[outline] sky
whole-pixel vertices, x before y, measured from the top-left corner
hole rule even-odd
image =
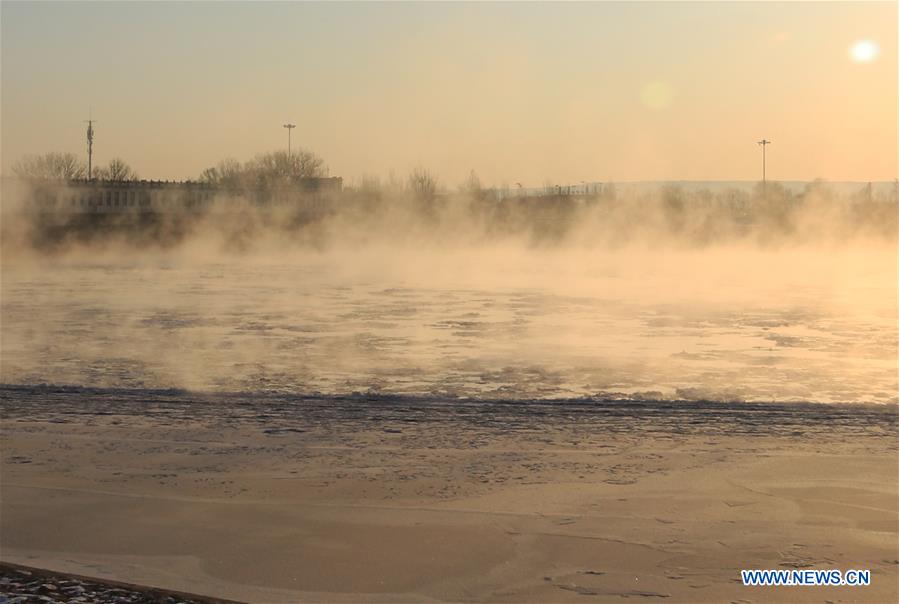
[[[891,180],[897,177],[897,4],[893,2],[762,2],[432,3],[84,2],[48,3],[3,1],[0,5],[0,162],[4,175],[21,156],[60,150],[86,156],[85,119],[95,118],[94,165],[121,156],[145,178],[187,179],[225,158],[248,159],[259,153],[287,148],[286,122],[295,123],[291,143],[321,155],[333,174],[351,182],[367,176],[404,178],[415,167],[430,169],[447,187],[460,183],[473,169],[485,184],[538,186],[596,181],[661,180],[751,180],[761,178],[761,153],[756,141],[766,137],[769,180]]]

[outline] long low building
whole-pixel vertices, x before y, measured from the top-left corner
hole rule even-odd
[[[211,184],[187,181],[119,181],[77,180],[33,183],[33,209],[41,213],[58,212],[82,214],[141,213],[161,213],[205,210],[217,200],[234,200],[239,199],[256,204],[279,203],[290,203],[310,208],[320,207],[325,194],[341,191],[342,179],[338,177],[324,178],[305,178],[290,186],[244,191],[222,189]]]

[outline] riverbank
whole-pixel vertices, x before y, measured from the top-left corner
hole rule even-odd
[[[895,602],[899,563],[897,548],[897,426],[894,406],[772,405],[635,401],[494,402],[393,397],[284,397],[256,394],[206,395],[174,391],[65,389],[2,387],[2,557],[4,561],[224,598],[257,602],[322,601],[584,601],[657,600],[673,602],[768,601]],[[740,569],[871,569],[873,583],[867,587],[749,588],[740,583]]]

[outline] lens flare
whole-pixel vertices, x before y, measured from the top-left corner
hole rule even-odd
[[[865,63],[873,61],[879,55],[880,49],[877,43],[871,40],[860,40],[853,44],[850,48],[849,52],[852,59],[856,62]]]
[[[641,102],[648,108],[654,110],[661,110],[667,108],[671,103],[674,96],[674,92],[671,86],[665,82],[661,81],[655,81],[647,84],[641,92]]]

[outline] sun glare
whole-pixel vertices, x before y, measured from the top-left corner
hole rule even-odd
[[[878,44],[871,40],[861,40],[854,43],[850,49],[850,55],[853,60],[857,62],[864,63],[870,62],[877,58],[880,50]]]

